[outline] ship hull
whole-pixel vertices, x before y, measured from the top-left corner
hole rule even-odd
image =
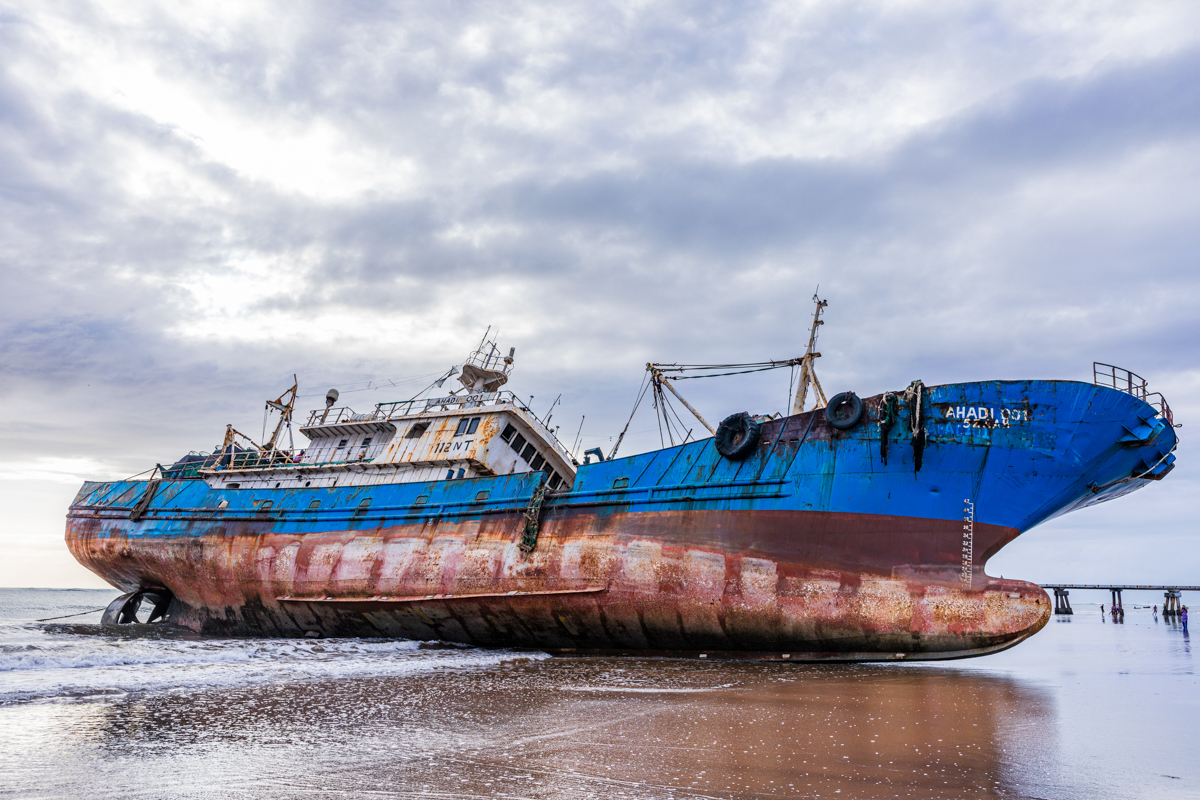
[[[537,514],[531,542],[526,515],[539,478],[531,474],[420,484],[246,493],[212,488],[202,480],[165,482],[136,522],[128,510],[146,488],[126,483],[85,485],[69,515],[66,542],[78,560],[127,593],[159,587],[171,594],[170,621],[212,635],[387,636],[578,653],[631,653],[805,661],[957,658],[996,652],[1031,636],[1048,621],[1052,605],[1036,584],[989,577],[986,560],[1030,526],[1061,512],[1126,492],[1166,473],[1144,475],[1145,467],[1173,445],[1174,432],[1161,426],[1132,445],[1119,439],[1146,411],[1129,395],[1084,384],[1030,385],[995,382],[931,388],[929,421],[917,432],[902,413],[895,431],[877,425],[880,398],[868,399],[868,421],[849,433],[832,428],[818,411],[768,423],[760,451],[740,464],[719,457],[709,440],[583,468],[570,492],[551,496]],[[961,403],[970,403],[983,424],[959,421]],[[368,496],[371,514],[352,512]],[[270,496],[271,512],[255,511]],[[318,497],[321,512],[304,510]]]
[[[1049,619],[1050,602],[1037,585],[975,576],[977,586],[963,587],[956,565],[938,575],[838,569],[837,565],[918,554],[925,547],[959,550],[962,525],[943,521],[795,512],[723,512],[719,511],[622,516],[570,515],[545,520],[535,553],[524,555],[513,538],[516,517],[439,526],[435,533],[404,525],[373,531],[330,531],[303,537],[249,531],[157,540],[151,549],[123,537],[91,536],[76,528],[73,549],[85,564],[98,564],[126,590],[156,584],[171,587],[178,604],[173,621],[207,634],[246,635],[394,636],[492,646],[518,646],[560,651],[744,654],[749,657],[865,659],[868,655],[939,656],[995,650],[1033,633]],[[980,524],[975,535],[990,547],[1011,539],[1017,532]]]

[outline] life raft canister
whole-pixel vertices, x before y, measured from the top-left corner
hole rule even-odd
[[[829,402],[825,410],[825,418],[831,426],[840,430],[848,430],[859,424],[863,415],[863,402],[853,391],[836,394]]]
[[[727,417],[720,423],[714,437],[716,448],[721,455],[733,461],[741,461],[748,457],[758,445],[761,435],[760,425],[748,412],[738,412]]]

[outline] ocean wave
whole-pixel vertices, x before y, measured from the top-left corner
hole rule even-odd
[[[133,693],[171,692],[252,684],[346,678],[399,676],[437,669],[476,668],[494,666],[517,655],[537,658],[545,655],[456,647],[406,640],[334,639],[311,640],[259,639],[184,640],[149,637],[56,634],[44,632],[0,643],[0,704],[36,701],[68,701]]]

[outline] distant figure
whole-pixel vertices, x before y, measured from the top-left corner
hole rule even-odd
[[[1183,606],[1181,610],[1180,616],[1180,620],[1182,624],[1184,632],[1188,630],[1188,618],[1187,607]]]
[[[1102,616],[1103,616],[1105,612],[1104,605],[1102,604],[1100,604],[1100,609]]]

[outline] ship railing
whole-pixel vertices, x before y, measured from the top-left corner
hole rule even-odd
[[[237,470],[275,468],[300,464],[303,454],[302,450],[291,449],[285,450],[278,449],[265,451],[236,449],[232,451],[217,451],[210,454],[202,454],[203,458],[179,463],[163,470],[164,476],[169,479],[179,479],[196,477],[202,472],[221,470]]]
[[[1143,399],[1149,404],[1157,410],[1158,416],[1165,420],[1168,424],[1174,426],[1173,418],[1173,414],[1167,402],[1161,393],[1155,392],[1147,395]]]
[[[1173,414],[1167,402],[1161,393],[1148,391],[1148,384],[1145,379],[1129,370],[1112,365],[1099,362],[1093,362],[1094,385],[1112,388],[1132,395],[1146,402],[1156,410],[1158,416],[1173,426]]]
[[[312,411],[309,419],[304,427],[310,427],[323,425],[327,426],[351,422],[363,422],[378,419],[378,415],[373,413],[360,414],[348,407],[320,409]]]
[[[515,394],[510,391],[495,392],[445,396],[376,404],[376,411],[391,419],[441,409],[470,408],[490,405],[521,404]]]
[[[416,399],[412,400],[378,403],[371,412],[359,413],[348,407],[313,410],[305,427],[324,426],[349,423],[394,420],[399,418],[442,409],[469,408],[493,405],[512,404],[525,406],[511,391],[495,392]]]
[[[525,411],[536,425],[539,432],[549,441],[556,443],[560,450],[569,457],[569,453],[545,420],[541,419],[527,404],[511,391],[503,390],[495,392],[458,395],[379,403],[372,412],[358,413],[348,407],[312,410],[308,421],[303,427],[308,428],[350,423],[385,421],[446,409],[468,409],[511,404]]]

